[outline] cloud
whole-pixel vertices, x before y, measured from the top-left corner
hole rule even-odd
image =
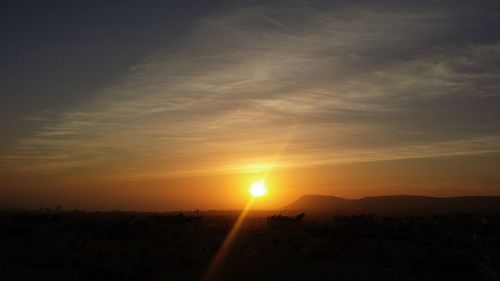
[[[469,27],[455,24],[460,16],[437,9],[396,8],[388,9],[380,5],[333,5],[305,2],[296,2],[290,5],[270,4],[241,8],[201,19],[188,35],[168,49],[146,58],[113,86],[103,89],[81,105],[64,109],[56,120],[51,119],[30,136],[20,140],[1,161],[15,171],[120,177],[143,176],[176,176],[190,174],[241,171],[252,163],[274,162],[279,154],[278,166],[309,165],[462,155],[500,151],[500,114],[497,109],[500,102],[500,43],[486,38],[465,40],[470,34]],[[462,33],[460,42],[449,37],[450,32]]]

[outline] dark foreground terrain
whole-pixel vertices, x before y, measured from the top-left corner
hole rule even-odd
[[[289,213],[285,216],[262,212],[254,212],[249,214],[214,279],[219,280],[499,280],[500,264],[500,217],[495,215],[458,214],[417,216],[390,216],[314,214]],[[162,213],[99,212],[41,210],[43,211],[1,211],[0,216],[0,280],[200,280],[235,221],[238,212],[189,212],[182,214]]]

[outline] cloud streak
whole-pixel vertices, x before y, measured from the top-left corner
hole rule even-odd
[[[277,167],[465,155],[500,151],[500,112],[500,43],[493,39],[445,40],[449,34],[466,32],[469,27],[456,24],[462,15],[434,9],[387,9],[383,6],[331,5],[306,2],[296,2],[292,5],[271,4],[240,8],[201,19],[188,35],[168,49],[146,58],[117,83],[97,93],[89,100],[72,108],[65,108],[55,120],[45,121],[44,126],[30,136],[19,140],[1,162],[13,172],[38,172],[56,174],[128,177],[139,176],[178,176],[190,174],[241,172],[251,163],[270,163],[285,143],[286,147]]]

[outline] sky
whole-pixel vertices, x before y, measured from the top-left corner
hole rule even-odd
[[[270,192],[257,206],[261,208],[280,208],[304,194],[324,194],[351,198],[395,194],[411,194],[435,196],[500,195],[500,3],[496,1],[104,1],[0,1],[0,207],[20,208],[61,205],[66,208],[160,210],[201,209],[239,209],[248,201],[247,187],[252,181],[265,178]]]

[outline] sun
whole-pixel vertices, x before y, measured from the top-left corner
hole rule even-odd
[[[265,184],[264,180],[259,180],[252,183],[249,190],[250,194],[254,197],[260,197],[266,194],[267,192],[266,184]]]

